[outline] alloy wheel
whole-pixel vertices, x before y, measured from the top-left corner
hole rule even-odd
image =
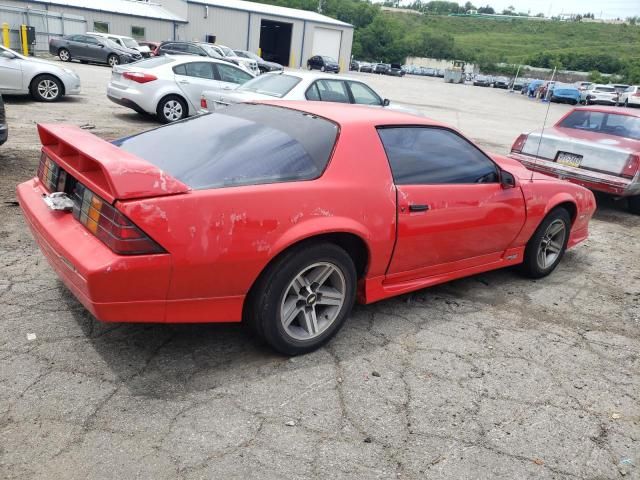
[[[68,61],[69,61],[69,53],[68,51],[63,49],[59,52],[59,56],[60,60],[65,62]]]
[[[58,97],[59,93],[59,88],[57,84],[53,80],[45,79],[38,82],[37,89],[38,93],[43,99],[48,100],[54,100]]]
[[[538,266],[542,269],[550,268],[558,259],[562,252],[564,245],[567,232],[565,223],[560,219],[556,219],[548,226],[543,236],[538,249],[537,258]]]
[[[181,119],[183,115],[183,108],[181,104],[176,100],[169,100],[164,104],[163,109],[163,113],[166,119],[171,122],[176,121]]]
[[[286,289],[280,305],[280,320],[287,335],[297,340],[311,340],[321,335],[336,321],[345,302],[347,288],[344,274],[335,264],[327,262],[321,262],[310,265],[297,274]]]
[[[119,61],[118,57],[114,56],[110,56],[108,62],[111,67],[118,65],[119,65],[120,61]]]

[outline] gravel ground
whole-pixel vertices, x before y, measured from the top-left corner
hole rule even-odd
[[[35,122],[65,122],[96,127],[92,131],[103,138],[115,138],[156,126],[154,121],[107,101],[105,91],[110,71],[104,67],[73,64],[82,77],[83,94],[49,106],[23,98],[7,98],[10,139],[0,152],[0,478],[33,479],[81,478],[164,479],[432,478],[577,479],[640,478],[640,334],[640,218],[627,213],[623,205],[601,198],[589,241],[569,252],[554,275],[539,281],[526,280],[511,270],[491,272],[357,309],[337,338],[319,352],[289,360],[248,339],[239,325],[166,326],[102,324],[89,315],[56,278],[33,242],[15,202],[15,185],[34,175],[39,155]],[[383,77],[356,73],[391,100],[412,104],[429,116],[455,126],[487,148],[504,154],[520,131],[541,127],[547,106],[501,90],[446,84],[440,79]],[[570,107],[552,104],[548,121],[554,121]]]

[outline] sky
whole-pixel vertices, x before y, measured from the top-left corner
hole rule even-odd
[[[493,7],[496,11],[500,12],[511,5],[519,12],[526,12],[530,11],[532,15],[539,13],[543,13],[547,16],[554,16],[563,13],[571,13],[575,14],[592,13],[598,18],[602,15],[602,18],[625,18],[633,16],[640,16],[640,0],[480,0],[471,2],[478,7],[488,4]],[[411,0],[402,0],[403,4],[411,3]],[[459,3],[464,5],[464,1]]]

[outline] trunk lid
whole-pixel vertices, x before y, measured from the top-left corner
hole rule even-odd
[[[152,164],[76,126],[60,124],[38,124],[38,130],[43,147],[42,152],[68,174],[110,203],[116,200],[125,200],[172,195],[189,192],[190,188]]]
[[[543,135],[538,131],[530,133],[522,149],[523,154],[541,158],[552,161],[558,161],[564,158],[573,159],[577,164],[569,165],[576,167],[590,170],[594,170],[620,176],[629,160],[629,156],[640,151],[640,142],[616,136],[601,134],[596,136],[592,133],[571,129],[569,133],[566,129],[557,127],[546,130]]]

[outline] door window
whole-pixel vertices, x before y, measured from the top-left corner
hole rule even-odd
[[[242,84],[248,81],[253,78],[251,75],[240,69],[230,65],[222,64],[216,64],[217,70],[221,81],[231,83],[238,84]]]
[[[215,79],[213,64],[208,62],[193,62],[191,63],[183,64],[185,75],[192,77],[213,80]]]
[[[186,45],[184,49],[188,53],[194,55],[205,56],[205,52],[200,48],[194,45]]]
[[[385,149],[391,168],[395,183],[399,185],[494,183],[499,181],[497,166],[476,147],[459,135],[447,129],[431,127],[392,127],[394,128],[379,128],[379,134]]]
[[[82,36],[82,38],[80,41],[83,43],[89,44],[96,45],[100,42],[99,41],[97,38],[90,36]]]
[[[350,100],[348,91],[344,82],[340,80],[318,80],[307,90],[306,95],[307,99],[312,100],[317,100],[329,102],[347,103],[351,103]],[[314,87],[316,91],[314,93]]]
[[[373,90],[363,83],[350,81],[348,84],[351,91],[353,97],[354,103],[358,104],[371,105],[382,105],[382,101],[380,98]]]

